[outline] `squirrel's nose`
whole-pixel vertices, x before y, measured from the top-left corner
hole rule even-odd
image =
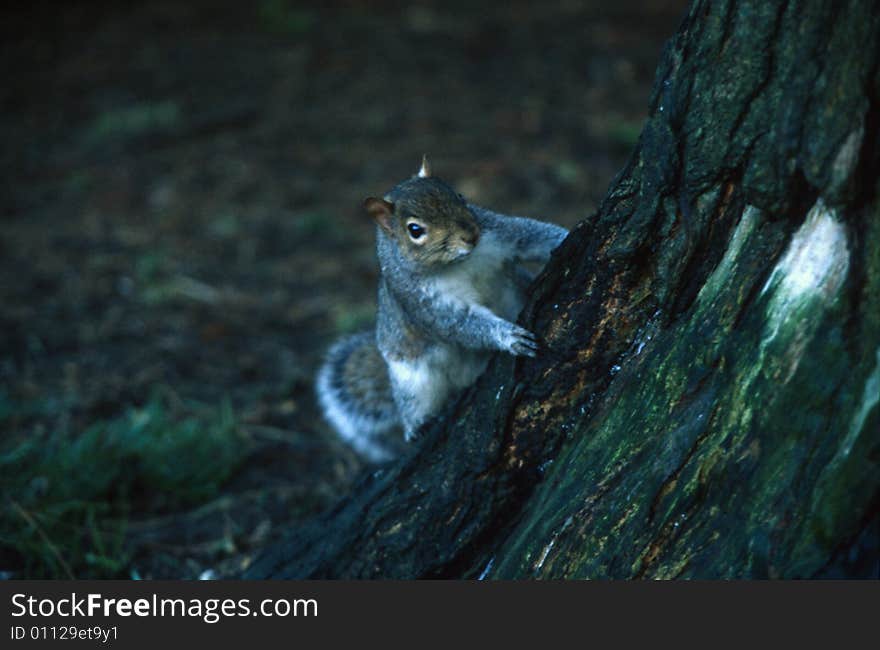
[[[462,235],[462,240],[467,244],[471,246],[476,246],[480,238],[480,231],[476,231],[468,235]]]

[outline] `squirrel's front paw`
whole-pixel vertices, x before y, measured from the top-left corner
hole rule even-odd
[[[505,350],[514,355],[518,356],[522,355],[532,357],[536,357],[539,346],[536,336],[527,330],[516,325],[511,325],[511,329],[506,333]]]

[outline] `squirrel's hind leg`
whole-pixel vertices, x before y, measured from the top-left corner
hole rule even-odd
[[[442,373],[437,372],[429,361],[429,354],[417,359],[387,359],[393,396],[402,421],[405,439],[408,442],[414,439],[418,429],[441,405],[449,393],[449,387]]]

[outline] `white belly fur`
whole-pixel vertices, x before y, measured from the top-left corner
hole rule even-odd
[[[429,396],[447,395],[452,389],[459,389],[470,385],[485,369],[489,356],[489,352],[472,350],[443,344],[432,345],[431,352],[414,360],[388,360],[388,366],[392,381],[398,385],[406,388],[406,392],[418,395]]]
[[[416,421],[437,411],[451,396],[472,384],[485,369],[490,353],[483,351],[471,350],[443,344],[437,344],[431,347],[430,352],[415,360],[387,360],[391,380],[401,394],[411,396],[413,400],[412,404],[417,412]]]

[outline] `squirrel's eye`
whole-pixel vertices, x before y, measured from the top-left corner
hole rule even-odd
[[[417,223],[413,222],[406,225],[410,236],[414,239],[419,239],[425,235],[425,229]]]

